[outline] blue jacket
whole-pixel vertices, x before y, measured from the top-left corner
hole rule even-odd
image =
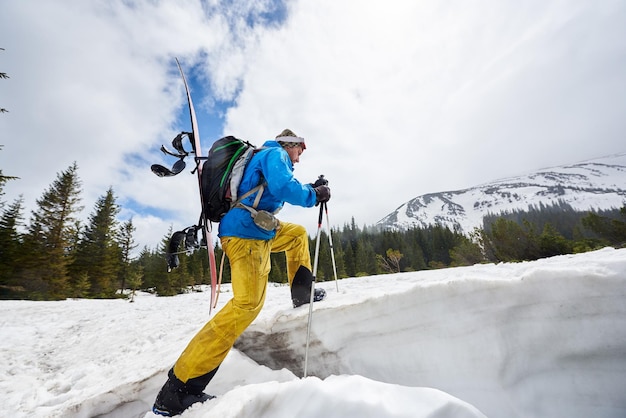
[[[257,209],[274,213],[278,209],[282,208],[285,202],[295,205],[306,207],[312,207],[316,202],[316,194],[311,184],[301,184],[293,175],[294,167],[287,153],[276,141],[271,140],[265,142],[262,149],[254,154],[247,166],[238,189],[238,196],[241,196],[261,183],[263,177],[267,183],[265,187]],[[219,226],[219,236],[267,240],[275,237],[275,231],[266,231],[256,226],[248,209],[234,207],[221,220]],[[252,194],[241,202],[246,205],[252,206],[257,193]]]

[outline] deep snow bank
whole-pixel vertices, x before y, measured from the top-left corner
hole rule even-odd
[[[490,417],[599,417],[626,417],[626,250],[605,249],[597,252],[572,256],[562,256],[528,263],[490,265],[403,274],[340,281],[340,294],[333,293],[334,284],[323,284],[332,292],[327,300],[315,305],[308,374],[323,378],[332,374],[360,375],[383,382],[439,389],[472,404]],[[307,322],[298,317],[306,317],[309,308],[304,307],[291,311],[279,310],[256,321],[238,341],[237,347],[259,363],[275,368],[286,367],[301,374]],[[379,287],[375,293],[364,290],[371,286]]]
[[[483,414],[474,407],[443,392],[434,389],[402,386],[379,382],[360,376],[331,376],[323,381],[314,377],[288,382],[271,382],[235,388],[222,397],[203,405],[198,405],[184,414],[184,418],[220,417],[289,418],[335,418],[353,417],[366,418],[379,418],[383,417],[404,418],[484,418]]]
[[[184,418],[290,417],[298,414],[318,417],[371,416],[391,418],[425,415],[431,418],[470,417],[548,417],[626,417],[626,298],[626,250],[605,249],[597,252],[517,264],[490,265],[341,280],[338,293],[333,282],[323,284],[329,293],[326,301],[315,304],[309,373],[318,376],[301,379],[308,308],[291,309],[288,287],[269,285],[264,309],[237,345],[262,364],[233,349],[207,389],[219,398],[185,412]],[[146,416],[169,369],[189,340],[208,320],[208,294],[192,293],[164,299],[141,293],[133,304],[123,300],[71,300],[55,302],[0,301],[0,402],[4,416],[21,417],[134,418]],[[229,299],[229,286],[224,286],[220,306]]]

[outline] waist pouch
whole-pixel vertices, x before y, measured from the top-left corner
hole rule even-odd
[[[260,228],[266,231],[271,231],[275,229],[279,226],[279,220],[270,212],[263,210],[259,210],[255,213],[251,213],[254,223]]]

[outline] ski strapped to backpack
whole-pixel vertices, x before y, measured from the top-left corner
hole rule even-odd
[[[200,180],[200,186],[202,193],[202,211],[198,224],[173,233],[168,244],[166,255],[168,272],[180,265],[178,254],[192,252],[196,249],[207,246],[206,235],[198,244],[197,232],[211,229],[206,227],[209,222],[219,222],[228,211],[234,207],[243,208],[249,211],[255,222],[259,227],[269,231],[278,227],[278,220],[274,217],[275,213],[257,209],[266,184],[263,178],[259,185],[238,197],[238,190],[245,168],[254,153],[261,150],[250,143],[229,135],[214,142],[207,157],[195,157],[197,171],[202,161]],[[184,158],[194,152],[185,150],[181,140],[186,137],[191,141],[191,134],[187,132],[182,132],[172,140],[172,146],[176,149],[176,153],[162,146],[161,151],[167,155],[179,158],[171,169],[158,164],[152,165],[151,169],[158,177],[170,177],[179,174],[185,167]],[[257,192],[252,206],[244,205],[242,201]],[[223,272],[224,253],[220,265],[218,290],[220,285]],[[214,308],[217,301],[217,291],[213,302]],[[182,244],[184,248],[183,252],[179,250]],[[214,248],[206,248],[212,253]]]

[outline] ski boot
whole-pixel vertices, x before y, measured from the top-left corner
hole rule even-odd
[[[184,383],[178,380],[171,369],[168,375],[168,379],[157,396],[152,410],[155,414],[168,417],[179,415],[193,404],[201,403],[216,397],[203,392],[195,393],[190,393]]]

